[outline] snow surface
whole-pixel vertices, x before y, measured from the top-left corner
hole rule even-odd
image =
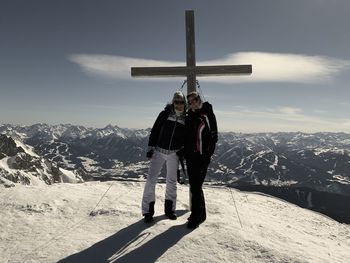
[[[61,179],[63,183],[76,183],[78,182],[76,174],[74,172],[61,168],[59,169],[61,173]]]
[[[16,144],[17,147],[22,147],[23,150],[28,154],[35,157],[40,158],[40,156],[39,155],[35,153],[34,148],[35,147],[30,146],[26,144],[25,144],[19,140],[14,140]]]
[[[4,157],[4,158],[0,160],[0,169],[1,169],[7,172],[11,172],[11,170],[8,165],[8,160],[12,157]]]
[[[156,206],[155,223],[147,226],[141,219],[140,205],[144,182],[116,181],[112,182],[91,182],[79,184],[62,184],[29,186],[19,185],[9,188],[0,187],[0,262],[8,263],[17,262],[141,262],[277,262],[350,262],[350,225],[342,224],[320,214],[296,206],[272,197],[256,193],[247,193],[223,187],[204,186],[207,203],[207,221],[193,231],[188,230],[185,225],[188,215],[188,186],[178,186],[178,204],[177,208],[178,220],[172,221],[165,218],[163,211],[165,184],[158,184],[156,190],[157,197]],[[109,190],[100,203],[100,198]],[[239,213],[238,219],[235,204]]]

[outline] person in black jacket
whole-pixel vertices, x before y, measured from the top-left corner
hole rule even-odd
[[[147,157],[151,160],[142,200],[142,213],[146,223],[153,221],[155,198],[155,188],[158,177],[165,162],[167,167],[165,201],[164,210],[165,214],[168,218],[173,220],[177,219],[175,212],[176,207],[177,187],[177,172],[179,160],[177,153],[184,147],[185,133],[185,115],[186,99],[182,92],[176,92],[173,97],[172,103],[167,105],[157,118],[152,128],[149,139]]]
[[[191,197],[191,214],[188,220],[187,227],[192,229],[197,227],[206,220],[206,212],[204,195],[202,187],[212,155],[213,155],[218,138],[217,131],[217,124],[215,115],[212,108],[212,105],[207,102],[203,102],[198,92],[192,92],[187,95],[187,99],[190,106],[185,121],[186,134],[185,145],[185,155],[189,180]]]

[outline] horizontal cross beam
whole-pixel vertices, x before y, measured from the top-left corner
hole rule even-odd
[[[199,76],[205,76],[209,75],[213,76],[232,75],[248,75],[252,73],[252,65],[220,65],[216,66],[200,66],[190,67],[186,66],[170,67],[131,67],[131,75],[134,77],[145,77],[160,76],[167,77],[188,76],[192,75]]]

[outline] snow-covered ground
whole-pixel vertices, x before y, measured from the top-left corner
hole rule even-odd
[[[185,225],[188,215],[188,186],[178,186],[178,220],[172,221],[165,218],[162,212],[165,187],[162,183],[157,186],[157,194],[155,223],[150,225],[144,224],[140,214],[140,204],[144,182],[92,182],[80,184],[62,184],[29,186],[19,185],[9,188],[0,187],[0,262],[122,262],[247,262],[325,262],[350,262],[350,225],[341,224],[324,216],[271,197],[255,193],[246,193],[222,187],[205,186],[208,213],[207,220],[198,228],[192,231],[188,230]],[[236,212],[235,203],[242,223],[242,228]],[[107,189],[110,189],[99,204],[99,200],[105,193]]]

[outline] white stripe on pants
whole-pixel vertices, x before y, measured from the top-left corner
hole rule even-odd
[[[177,188],[177,177],[178,161],[178,157],[176,153],[165,154],[155,150],[150,163],[149,171],[146,182],[143,195],[142,202],[142,214],[149,213],[149,205],[151,202],[155,202],[155,188],[157,181],[159,175],[165,162],[167,168],[166,181],[166,185],[165,200],[171,200],[173,203],[172,209],[174,212],[176,208]]]

